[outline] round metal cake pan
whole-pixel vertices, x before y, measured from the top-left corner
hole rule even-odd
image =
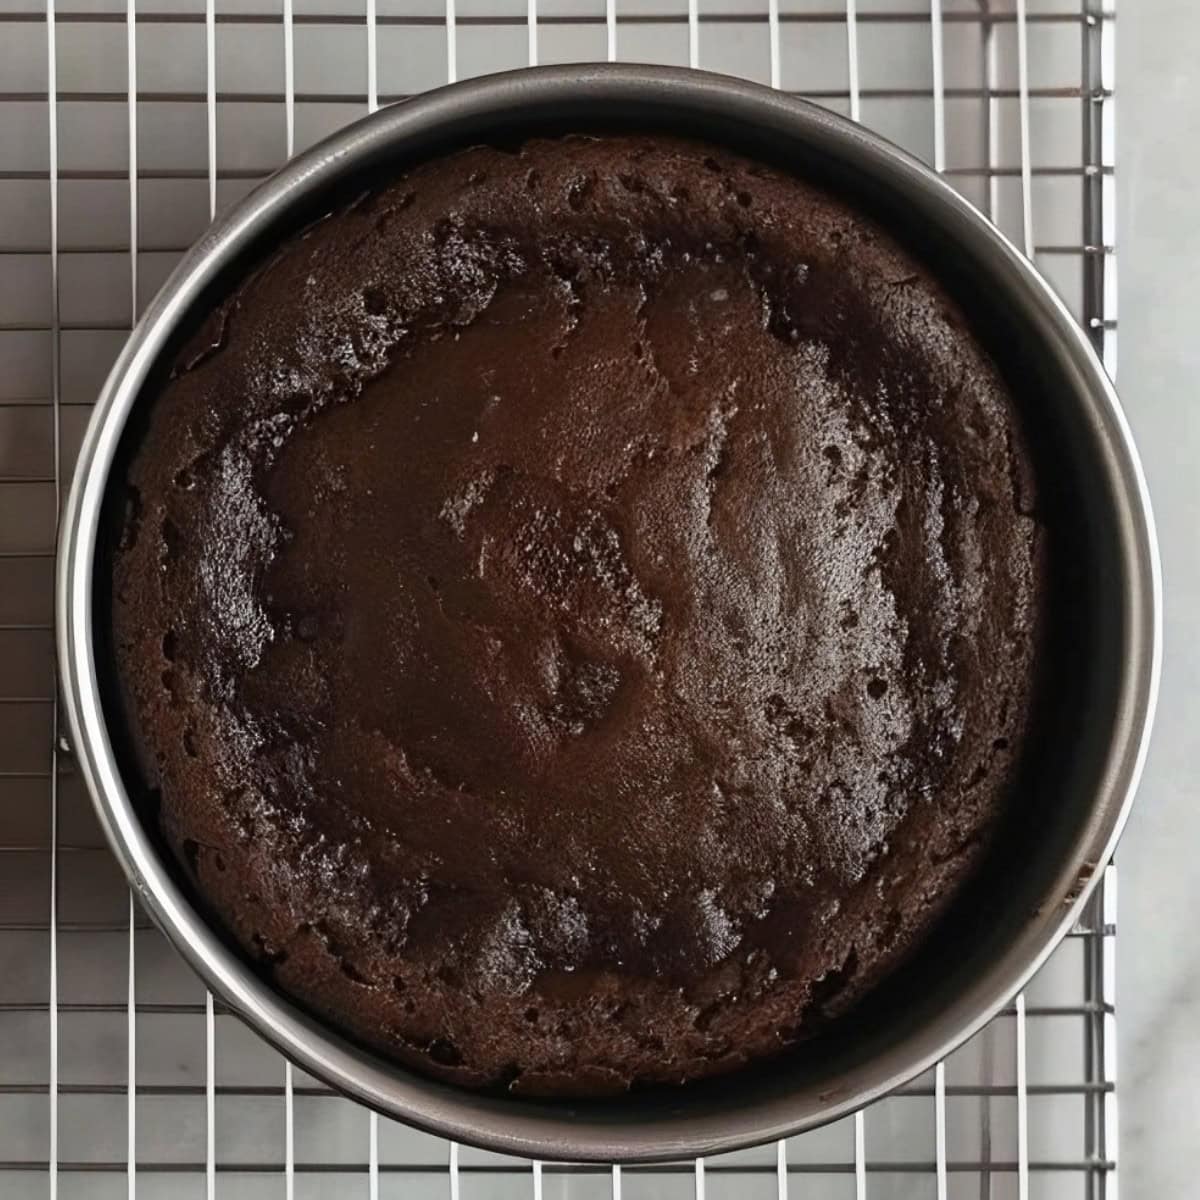
[[[652,1161],[712,1154],[796,1133],[847,1114],[920,1074],[976,1032],[1021,989],[1076,920],[1127,816],[1144,758],[1156,693],[1160,658],[1159,569],[1148,495],[1129,431],[1110,383],[1083,332],[1026,259],[944,181],[897,147],[843,118],[754,84],[698,72],[637,66],[583,65],[528,70],[457,84],[375,113],[300,155],[219,220],[188,253],[140,319],[104,385],[82,448],[60,531],[57,582],[57,640],[66,727],[105,832],[142,905],[218,998],[297,1064],[342,1092],[390,1116],[459,1141],[541,1159]],[[872,211],[926,260],[970,311],[1031,419],[1045,427],[1061,499],[1080,553],[1072,584],[1077,604],[1062,634],[1065,702],[1057,706],[1052,744],[1028,779],[1021,827],[972,902],[887,986],[832,1030],[773,1062],[715,1081],[603,1101],[553,1103],[471,1093],[414,1074],[365,1051],[301,1010],[255,971],[205,918],[147,822],[121,758],[98,614],[103,593],[102,512],[114,459],[147,379],[212,295],[266,250],[371,176],[468,144],[516,142],[539,133],[629,128],[695,136],[783,166],[838,191]]]

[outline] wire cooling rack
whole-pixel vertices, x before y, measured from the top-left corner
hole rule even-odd
[[[863,1113],[807,1135],[725,1157],[644,1169],[543,1165],[452,1145],[369,1114],[286,1064],[206,994],[137,908],[106,848],[58,733],[50,620],[55,519],[95,394],[135,315],[208,220],[291,154],[372,108],[457,78],[527,64],[613,58],[703,66],[783,87],[873,126],[930,162],[1031,254],[1077,315],[1113,372],[1116,328],[1112,139],[1113,12],[1099,0],[444,0],[0,0],[0,1197],[177,1198],[508,1197],[802,1197],[806,1200],[1083,1200],[1117,1196],[1114,975],[1116,877],[1110,867],[1084,921],[1015,1004],[944,1064]]]

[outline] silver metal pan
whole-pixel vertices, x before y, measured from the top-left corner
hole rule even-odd
[[[528,1156],[580,1160],[662,1160],[712,1154],[798,1132],[863,1106],[933,1065],[976,1031],[1020,990],[1075,920],[1127,817],[1145,752],[1160,666],[1159,571],[1146,485],[1116,397],[1083,332],[1025,258],[942,180],[904,152],[856,125],[779,93],[730,78],[664,68],[588,65],[523,71],[455,85],[376,113],[294,159],[211,228],[184,259],[134,329],[96,404],[64,514],[58,554],[57,639],[66,726],[105,832],[143,906],[218,997],[293,1061],[345,1093],[393,1117],[455,1139]],[[410,1073],[365,1051],[307,1015],[262,979],[202,916],[141,812],[131,777],[124,776],[97,609],[104,540],[102,511],[114,459],[147,377],[212,295],[278,240],[371,176],[464,145],[566,130],[623,128],[679,133],[714,141],[821,181],[874,213],[935,270],[964,307],[1009,380],[1036,439],[1060,541],[1057,612],[1049,648],[1055,696],[1038,718],[1037,736],[1007,823],[977,880],[917,956],[855,1012],[790,1055],[730,1078],[600,1103],[546,1103],[469,1093]]]

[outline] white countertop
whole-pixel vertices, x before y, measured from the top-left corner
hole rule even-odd
[[[1119,8],[1117,45],[1119,324],[1118,384],[1141,451],[1155,508],[1163,561],[1165,637],[1163,680],[1153,743],[1137,804],[1118,853],[1121,880],[1117,990],[1121,1119],[1120,1178],[1123,1200],[1173,1200],[1200,1194],[1193,1156],[1200,1148],[1200,907],[1200,536],[1200,153],[1200,5],[1193,0],[1126,0]]]

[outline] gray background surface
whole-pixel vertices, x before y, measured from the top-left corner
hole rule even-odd
[[[1200,704],[1200,642],[1195,625],[1200,606],[1200,348],[1200,309],[1195,288],[1200,258],[1200,154],[1200,7],[1191,0],[1129,0],[1119,8],[1117,37],[1120,289],[1120,390],[1140,446],[1155,505],[1163,559],[1166,638],[1162,689],[1154,740],[1138,803],[1119,851],[1121,890],[1117,985],[1121,1119],[1121,1184],[1125,1200],[1195,1196],[1200,1187],[1188,1163],[1200,1142],[1200,947],[1194,917],[1200,909],[1200,875],[1194,858],[1200,839]]]
[[[68,760],[53,767],[49,573],[54,535],[56,465],[69,474],[91,403],[133,317],[209,218],[204,0],[137,0],[139,239],[129,253],[126,0],[59,0],[57,89],[58,253],[51,255],[46,0],[0,1],[0,173],[0,812],[0,1200],[45,1197],[51,1157],[61,1162],[60,1196],[126,1197],[126,1156],[135,1160],[141,1200],[205,1196],[205,1167],[215,1161],[221,1200],[285,1196],[285,1164],[295,1160],[297,1198],[368,1196],[368,1116],[297,1073],[293,1115],[279,1058],[219,1008],[211,1026],[215,1106],[208,1116],[204,991],[132,906]],[[1123,1183],[1126,1197],[1190,1198],[1200,1191],[1186,1172],[1200,1133],[1194,1090],[1200,1085],[1200,957],[1190,919],[1200,900],[1194,697],[1200,650],[1190,628],[1198,587],[1199,411],[1190,391],[1200,359],[1191,281],[1200,258],[1193,199],[1200,191],[1199,7],[1194,0],[1117,0],[1117,109],[1119,116],[1120,387],[1142,448],[1159,517],[1166,579],[1167,655],[1160,720],[1145,784],[1121,854],[1118,1020]],[[1088,1180],[1085,1088],[1102,1109],[1113,1070],[1084,1062],[1085,1032],[1110,1020],[1083,1006],[1084,940],[1069,938],[1028,991],[1029,1200],[1092,1200],[1105,1194],[1099,1167]],[[957,186],[1019,242],[1022,235],[1016,0],[989,0],[998,19],[988,71],[977,0],[944,0],[946,162]],[[1029,0],[1032,209],[1038,264],[1081,317],[1080,0]],[[937,1101],[930,1075],[865,1114],[787,1143],[793,1198],[933,1200]],[[281,0],[215,0],[218,12],[255,18],[215,26],[217,92],[211,180],[221,208],[286,156]],[[1007,1013],[946,1063],[947,1200],[1018,1200],[1016,1020]],[[929,0],[857,0],[862,119],[926,159],[935,155]],[[295,0],[295,148],[366,112],[365,0]],[[845,0],[780,0],[795,18],[781,27],[781,83],[849,112]],[[444,81],[448,41],[437,22],[379,25],[377,62],[381,100]],[[701,0],[700,9],[744,12],[748,19],[704,24],[698,41],[700,65],[768,81],[767,0]],[[447,1196],[447,1145],[380,1121],[381,1196]],[[517,22],[463,24],[456,46],[459,77],[526,61],[525,0],[457,0],[459,15],[505,12]],[[620,13],[672,12],[674,20],[621,24],[620,57],[688,62],[687,0],[620,0]],[[538,0],[541,12],[571,17],[541,29],[542,61],[603,57],[605,0]],[[774,1146],[708,1166],[711,1196],[775,1197]],[[463,1150],[463,1197],[531,1197],[531,1169]],[[670,1175],[626,1176],[626,1198],[694,1195],[691,1163]],[[546,1196],[609,1196],[607,1177],[546,1174]],[[443,13],[443,0],[377,0],[380,14]],[[990,73],[995,145],[982,145]],[[57,440],[51,399],[55,350],[60,364]],[[57,266],[59,335],[52,334],[52,262]],[[58,1012],[49,1014],[51,958],[57,967]],[[52,1045],[62,1094],[49,1099]],[[51,1151],[47,1114],[57,1106],[57,1147]],[[56,779],[57,826],[50,831],[50,779]],[[50,916],[51,870],[56,861],[58,909]]]

